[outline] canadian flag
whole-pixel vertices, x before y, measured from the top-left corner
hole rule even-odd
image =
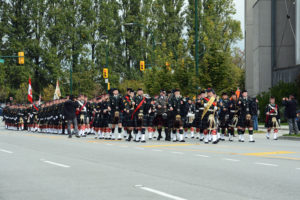
[[[29,78],[29,82],[28,91],[28,101],[32,103],[33,103],[32,92],[31,82],[31,78]]]

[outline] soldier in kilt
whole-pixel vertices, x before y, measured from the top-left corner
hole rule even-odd
[[[234,133],[238,123],[239,115],[239,109],[237,95],[234,93],[232,93],[231,99],[229,103],[228,110],[229,114],[228,125],[229,141],[231,142],[233,141]]]
[[[170,130],[168,126],[168,98],[166,95],[166,91],[162,89],[160,92],[160,96],[157,98],[155,103],[156,113],[153,123],[154,126],[157,127],[158,134],[158,138],[156,139],[160,140],[162,137],[162,129],[164,128],[165,135],[165,139],[166,141],[170,141],[171,140],[170,135]]]
[[[127,95],[123,98],[124,110],[124,116],[123,125],[125,130],[126,128],[127,136],[127,141],[131,141],[132,137],[132,133],[134,125],[133,121],[132,116],[134,109],[134,100],[133,102],[134,96],[134,92],[131,88],[127,88]]]
[[[118,89],[114,89],[116,88],[112,89],[112,95],[110,98],[110,109],[111,107],[110,116],[110,120],[112,135],[112,139],[116,138],[115,137],[115,131],[116,125],[118,128],[118,138],[116,139],[121,140],[122,138],[122,129],[123,111],[124,107],[123,102],[121,95],[119,95],[119,93]]]
[[[266,116],[265,127],[267,128],[267,132],[266,137],[268,140],[270,137],[271,130],[273,129],[274,133],[273,139],[276,140],[277,140],[277,136],[279,127],[280,127],[280,114],[278,105],[275,102],[275,97],[270,97],[270,102],[266,107],[265,112]]]
[[[180,94],[180,92],[177,88],[175,91],[174,89],[174,95],[170,98],[169,102],[169,106],[170,110],[172,113],[171,118],[172,116],[172,121],[173,123],[172,128],[173,142],[179,141],[181,142],[185,142],[183,134],[183,123],[185,119],[186,115],[185,114],[186,110],[186,106],[184,101]],[[179,139],[177,136],[177,132],[179,132]]]
[[[238,104],[240,109],[240,111],[239,118],[237,127],[238,125],[239,142],[244,142],[244,135],[246,128],[248,128],[249,134],[249,142],[255,142],[255,140],[253,138],[253,122],[252,118],[253,112],[253,100],[247,96],[249,95],[245,89],[243,92],[242,90],[242,96],[239,100]]]
[[[145,129],[146,131],[144,124],[145,118],[145,114],[147,101],[145,97],[142,95],[144,94],[142,89],[140,87],[137,91],[137,95],[135,96],[133,101],[134,107],[133,113],[132,114],[132,118],[131,118],[134,122],[134,127],[135,141],[138,142],[140,141],[140,135],[141,137],[141,142],[143,143],[147,142],[145,140]]]

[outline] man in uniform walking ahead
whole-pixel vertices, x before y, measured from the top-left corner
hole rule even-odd
[[[68,131],[69,138],[72,138],[71,125],[72,124],[73,124],[76,136],[77,137],[81,137],[78,134],[77,118],[76,115],[76,103],[74,102],[74,98],[72,95],[68,98],[70,99],[64,103],[64,109],[63,111],[66,121],[67,119]]]

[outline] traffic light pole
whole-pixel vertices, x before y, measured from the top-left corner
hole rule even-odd
[[[2,58],[23,58],[26,56],[0,56],[0,63],[4,63],[6,61]]]
[[[72,95],[72,65],[70,65],[70,95]]]
[[[195,0],[195,59],[196,75],[198,78],[199,72],[199,58],[198,51],[199,47],[198,40],[198,0]]]

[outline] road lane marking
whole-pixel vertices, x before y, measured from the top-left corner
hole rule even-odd
[[[161,152],[162,152],[162,150],[156,149],[152,149],[152,151]]]
[[[278,151],[274,152],[265,152],[249,153],[245,153],[241,155],[256,156],[260,156],[271,155],[286,154],[292,154],[297,152],[283,151]]]
[[[70,168],[70,166],[63,164],[50,161],[42,159],[41,160],[41,161],[49,164],[57,166],[66,168]]]
[[[201,157],[209,158],[210,156],[203,155],[197,154],[194,156]]]
[[[135,149],[144,150],[144,148],[139,147],[135,147]]]
[[[300,168],[296,168],[296,170],[300,170]]]
[[[183,155],[185,153],[179,152],[172,152],[170,153],[177,154]]]
[[[148,148],[151,147],[149,148],[154,147],[167,147],[182,146],[191,146],[196,144],[169,144],[165,145],[145,145],[141,147],[146,147]]]
[[[0,149],[1,152],[12,154],[13,152],[8,150],[2,149]]]
[[[277,167],[279,165],[267,163],[254,163],[258,165],[270,166]]]
[[[108,143],[104,145],[112,146],[112,144]]]
[[[128,148],[128,146],[119,146],[123,148]]]
[[[233,159],[224,158],[223,160],[235,162],[239,162],[241,160]]]
[[[145,187],[141,185],[137,185],[134,187],[136,187],[149,192],[154,193],[161,196],[171,199],[176,200],[188,200],[177,196],[172,195],[161,191],[146,187]]]

